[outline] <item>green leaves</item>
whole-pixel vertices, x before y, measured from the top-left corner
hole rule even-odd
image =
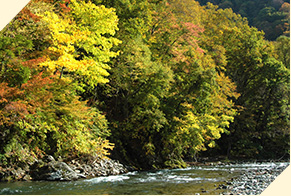
[[[112,37],[117,29],[117,17],[112,9],[108,9],[103,6],[96,6],[91,3],[72,1],[71,6],[72,12],[65,15],[51,7],[54,5],[41,2],[32,2],[28,7],[5,31],[1,32],[0,57],[1,61],[0,84],[0,133],[1,137],[0,154],[3,155],[7,164],[30,161],[27,157],[40,157],[47,153],[57,156],[81,156],[87,154],[103,157],[109,154],[107,149],[112,149],[114,145],[105,139],[111,135],[106,118],[98,109],[87,107],[87,101],[80,101],[80,97],[76,93],[76,89],[85,86],[75,82],[82,77],[85,84],[90,85],[92,89],[99,84],[109,82],[105,77],[110,74],[106,71],[110,68],[106,63],[118,53],[110,51],[112,47],[121,42]],[[67,76],[59,80],[55,75],[59,71],[61,76]],[[75,24],[79,19],[83,19],[86,23]],[[29,39],[31,34],[36,34],[33,38]],[[78,50],[84,51],[85,55]]]
[[[289,73],[280,62],[273,58],[275,55],[272,43],[264,40],[263,32],[259,32],[256,28],[249,27],[246,20],[236,15],[229,10],[218,9],[214,6],[208,5],[210,15],[204,20],[205,30],[202,39],[202,47],[206,49],[218,64],[222,73],[234,81],[241,96],[237,100],[232,99],[236,105],[242,106],[239,114],[234,118],[234,122],[230,124],[230,131],[232,135],[222,139],[220,143],[223,146],[227,146],[223,143],[229,142],[228,147],[229,155],[254,156],[264,156],[269,153],[264,149],[269,149],[268,144],[263,140],[270,130],[277,125],[282,125],[282,121],[277,118],[280,114],[273,111],[280,111],[281,107],[285,108],[289,106],[287,95],[289,91],[288,84]],[[281,137],[287,127],[278,129],[276,137]],[[282,98],[276,97],[275,92],[280,89]],[[287,113],[282,114],[281,118],[286,120]],[[284,57],[280,53],[282,61],[286,62]],[[229,84],[223,84],[229,90]],[[239,146],[243,144],[249,148]],[[231,152],[229,146],[234,147]],[[283,44],[283,42],[279,42],[276,44]],[[273,122],[271,119],[278,119]],[[287,101],[280,102],[282,99]],[[221,81],[220,84],[225,83]],[[222,58],[222,62],[219,58]]]
[[[113,151],[113,158],[121,158],[125,163],[146,169],[169,167],[185,167],[183,159],[196,157],[200,152],[219,145],[223,149],[228,144],[234,148],[228,149],[231,154],[238,153],[251,156],[269,149],[281,140],[286,144],[285,136],[288,132],[289,98],[289,68],[287,51],[289,47],[288,38],[280,36],[275,43],[264,40],[264,34],[255,28],[249,26],[247,20],[227,9],[223,10],[211,4],[202,7],[196,2],[188,0],[178,1],[148,1],[142,0],[132,1],[122,0],[86,1],[72,0],[67,5],[57,2],[53,5],[39,0],[31,3],[0,36],[0,58],[1,62],[0,77],[0,135],[0,158],[6,162],[19,160],[24,161],[27,156],[41,156],[46,153],[58,156],[81,156],[87,154],[103,157]],[[224,7],[231,6],[231,2],[224,1]]]
[[[285,36],[279,36],[274,43],[276,53],[278,56],[278,60],[280,60],[285,66],[285,67],[289,69],[290,67],[290,38]]]
[[[246,17],[249,22],[250,22],[250,26],[253,26],[259,29],[264,31],[266,35],[264,36],[269,40],[276,40],[276,38],[282,35],[288,36],[290,34],[289,30],[290,16],[289,18],[290,6],[290,2],[278,1],[266,0],[268,1],[254,0],[245,1],[241,0],[226,0],[222,1],[214,0],[210,1],[204,0],[197,0],[203,5],[204,5],[210,2],[214,4],[219,6],[219,8],[224,9],[232,9],[236,14],[240,14],[242,17]]]

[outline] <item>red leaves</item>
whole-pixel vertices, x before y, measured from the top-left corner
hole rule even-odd
[[[180,15],[172,11],[176,9],[173,9],[168,3],[167,7],[163,8],[154,17],[155,24],[152,31],[152,35],[156,38],[152,40],[158,40],[157,43],[159,43],[159,51],[163,50],[171,56],[171,60],[177,63],[183,63],[190,64],[189,59],[189,54],[195,52],[200,54],[205,52],[199,47],[198,42],[201,33],[205,30],[198,25],[188,21],[185,21]]]
[[[53,87],[54,80],[55,76],[49,76],[43,77],[43,73],[42,72],[34,76],[26,83],[22,85],[22,89],[25,93],[26,94],[25,101],[26,99],[28,105],[30,105],[30,113],[35,113],[37,109],[46,107],[49,103],[51,98],[52,98],[52,93],[48,90]]]
[[[9,87],[7,83],[0,83],[0,104],[5,103],[3,102],[7,103],[8,101],[9,100],[14,99],[21,96],[22,94],[23,96],[23,91],[21,91],[17,88],[13,87]]]
[[[22,9],[20,13],[20,17],[17,19],[22,20],[28,20],[32,19],[34,22],[38,22],[40,19],[40,17],[34,14],[26,7]]]
[[[59,4],[62,12],[66,13],[70,11],[71,9],[68,7],[67,6],[65,3],[61,3]]]
[[[17,115],[12,115],[12,119],[13,118],[17,117],[17,121],[19,118],[23,118],[28,114],[29,114],[27,106],[22,100],[19,100],[11,102],[5,106],[3,110],[7,112],[9,114],[19,114]]]
[[[22,85],[21,89],[16,87],[9,87],[7,83],[0,83],[0,125],[6,124],[12,124],[17,122],[21,119],[25,119],[26,115],[35,113],[39,107],[43,107],[47,105],[51,97],[51,93],[47,90],[53,82],[53,77],[51,76],[44,77],[42,72],[35,75],[26,83]]]
[[[18,20],[28,20],[32,19],[35,22],[39,22],[41,17],[40,17],[30,11],[27,5],[26,7],[23,8],[19,14]],[[57,2],[57,3],[61,12],[66,13],[70,11],[71,10],[68,6],[70,2],[70,0],[63,0],[59,2]],[[33,2],[43,2],[53,4],[54,2],[54,0],[36,0]]]
[[[40,90],[40,88],[42,88],[46,87],[53,82],[52,79],[53,78],[55,77],[53,76],[49,76],[43,77],[43,72],[40,72],[40,73],[34,76],[26,83],[22,85],[22,89],[27,90],[25,91],[30,91],[31,93],[31,91],[36,89]]]
[[[60,11],[64,13],[70,12],[71,10],[72,9],[67,6],[70,4],[70,0],[60,0],[62,1],[58,2],[59,8],[60,6]]]
[[[198,37],[200,32],[201,33],[204,31],[202,27],[201,29],[201,27],[190,22],[185,22],[184,24],[183,22],[183,26],[186,27],[184,28],[188,30],[189,34],[191,34],[193,36]]]
[[[23,91],[19,90],[18,88],[10,87],[9,87],[7,83],[0,83],[0,126],[4,124],[9,125],[14,124],[12,123],[18,120],[18,119],[23,117],[24,115],[28,113],[25,104],[21,103],[23,102],[19,100],[16,100],[23,96]]]
[[[22,65],[29,68],[36,68],[37,66],[38,65],[46,60],[46,58],[44,57],[40,57],[36,59],[33,59],[22,62]]]

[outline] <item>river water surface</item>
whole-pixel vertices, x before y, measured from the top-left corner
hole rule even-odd
[[[103,177],[67,182],[47,182],[41,181],[35,182],[26,182],[0,183],[0,194],[8,195],[11,194],[17,195],[21,194],[30,195],[34,194],[41,195],[47,194],[58,195],[69,195],[73,194],[82,195],[97,195],[101,194],[118,195],[150,195],[165,194],[170,195],[193,194],[200,193],[198,194],[217,195],[225,191],[221,189],[217,189],[220,184],[224,184],[232,178],[239,176],[241,172],[259,169],[271,168],[275,166],[288,166],[288,161],[283,163],[259,163],[237,164],[226,165],[206,166],[195,166],[183,169],[167,169],[154,171],[140,172],[130,172],[126,174],[114,176]]]

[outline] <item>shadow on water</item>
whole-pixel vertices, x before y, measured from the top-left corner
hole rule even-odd
[[[211,166],[191,167],[184,169],[163,170],[143,172],[130,172],[126,174],[114,176],[103,177],[67,182],[46,182],[42,181],[34,182],[26,182],[0,183],[0,194],[9,195],[9,194],[18,195],[33,195],[31,194],[44,195],[48,194],[55,195],[102,195],[106,194],[111,195],[160,195],[164,194],[171,195],[187,195],[199,193],[201,195],[205,194],[210,195],[218,195],[226,190],[221,189],[217,189],[220,184],[224,184],[232,178],[237,177],[243,171],[245,171],[260,168],[272,167],[275,163],[266,163],[257,164],[246,164],[224,165]],[[290,164],[288,163],[276,163],[277,164]]]

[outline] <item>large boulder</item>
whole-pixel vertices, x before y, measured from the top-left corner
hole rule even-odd
[[[80,175],[67,165],[65,162],[57,161],[51,156],[46,156],[44,159],[37,162],[31,167],[31,174],[30,174],[33,180],[37,180],[58,181],[67,181],[76,180],[83,176]]]

